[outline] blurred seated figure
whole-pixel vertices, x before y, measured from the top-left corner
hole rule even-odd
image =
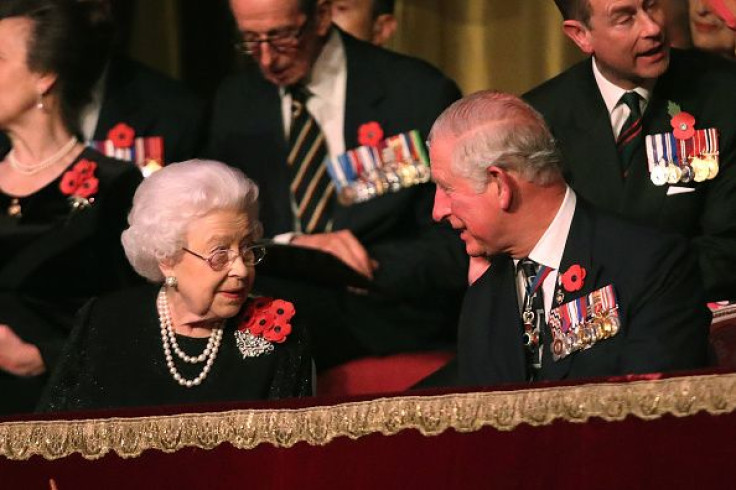
[[[729,59],[736,59],[736,34],[727,27],[722,19],[715,14],[708,5],[707,0],[689,0],[689,18],[692,41],[695,48],[705,51],[709,51],[720,55]]]
[[[689,27],[688,4],[688,0],[660,0],[659,3],[665,14],[665,23],[668,36],[668,41],[671,47],[683,49],[691,48],[692,44]]]
[[[81,312],[74,331],[40,406],[45,411],[202,402],[248,400],[301,396],[311,394],[311,364],[304,330],[291,302],[249,297],[255,276],[255,267],[265,255],[264,249],[255,242],[262,236],[257,207],[258,187],[237,170],[215,161],[193,160],[169,166],[150,176],[137,190],[129,219],[130,226],[122,236],[126,253],[135,270],[153,284],[124,291],[90,301]]]
[[[104,67],[109,26],[97,3],[71,0],[7,0],[0,3],[0,129],[8,135],[11,148],[3,154],[0,166],[0,359],[0,415],[33,410],[46,379],[44,375],[54,364],[70,329],[75,312],[92,296],[138,282],[125,257],[119,238],[136,188],[141,179],[138,169],[127,163],[109,159],[91,149],[85,149],[79,138],[79,111],[90,101],[92,86]]]
[[[394,13],[394,0],[333,0],[331,4],[333,22],[346,32],[361,40],[367,41],[379,46],[385,46],[393,36],[397,27],[397,23]]]
[[[293,256],[309,254],[314,259],[279,261],[274,247],[260,272],[256,287],[260,293],[281,295],[293,300],[308,321],[316,366],[319,371],[356,358],[425,350],[442,350],[452,343],[468,265],[459,238],[446,226],[439,226],[430,219],[433,188],[427,181],[429,176],[422,142],[436,116],[460,95],[455,83],[429,64],[355,39],[333,25],[329,0],[230,0],[230,6],[242,40],[238,46],[250,60],[242,72],[228,78],[219,87],[213,103],[207,156],[242,170],[261,187],[261,218],[266,236],[275,240]],[[325,257],[360,280],[343,281],[344,275],[331,273],[320,263]],[[268,267],[276,262],[285,264],[277,275]],[[406,155],[410,146],[421,150]]]
[[[123,54],[130,35],[135,4],[127,0],[100,0],[106,6],[114,30],[110,47],[110,56],[105,69],[95,85],[93,102],[84,109],[81,124],[85,141],[93,141],[110,156],[134,161],[141,166],[158,160],[162,163],[177,162],[193,158],[199,152],[204,130],[204,104],[181,83]],[[128,137],[119,139],[120,134]],[[101,142],[109,142],[105,147]]]
[[[707,336],[711,316],[705,305],[705,295],[692,252],[683,238],[634,225],[596,209],[581,199],[563,180],[560,153],[541,115],[513,95],[487,91],[471,95],[450,106],[434,123],[429,140],[433,179],[437,185],[433,218],[448,221],[464,240],[468,255],[488,263],[487,270],[468,288],[459,321],[457,371],[444,381],[449,384],[486,385],[646,373],[699,368],[707,365]]]
[[[88,144],[109,157],[134,162],[145,170],[146,175],[168,162],[187,160],[197,155],[204,136],[204,104],[181,83],[123,54],[130,29],[133,3],[126,0],[95,0],[99,6],[97,15],[108,25],[105,38],[100,40],[97,49],[105,53],[106,61],[103,69],[95,76],[90,99],[79,112],[79,122],[78,127],[80,140]],[[0,147],[8,144],[2,140]]]

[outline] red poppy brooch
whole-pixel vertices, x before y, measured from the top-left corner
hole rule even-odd
[[[677,140],[687,140],[693,137],[695,130],[694,126],[696,121],[693,115],[687,112],[681,110],[679,105],[670,101],[668,104],[668,112],[671,117],[670,123],[673,129],[673,134]]]
[[[383,140],[384,132],[379,123],[375,121],[371,121],[363,124],[358,128],[358,143],[362,146],[378,146],[381,141]]]
[[[94,203],[94,196],[98,191],[99,182],[95,175],[95,171],[97,167],[96,163],[86,159],[82,159],[69,170],[63,174],[59,187],[61,192],[68,197],[73,211],[81,210],[89,206]]]
[[[244,358],[255,357],[272,352],[275,344],[284,343],[292,329],[290,321],[295,314],[295,309],[293,304],[287,301],[265,297],[251,299],[241,317],[239,327],[235,333],[236,343]]]
[[[575,292],[580,290],[583,286],[586,275],[586,269],[577,264],[572,264],[560,277],[560,281],[563,287],[566,292]]]
[[[115,148],[128,148],[132,146],[135,139],[135,130],[130,126],[122,122],[117,124],[109,130],[107,137],[112,143]]]

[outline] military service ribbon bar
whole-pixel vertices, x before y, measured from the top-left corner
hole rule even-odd
[[[394,192],[419,184],[428,182],[430,178],[429,161],[418,131],[412,131],[388,137],[379,142],[374,146],[365,145],[350,150],[328,161],[328,172],[336,187],[340,201],[344,206],[366,201],[387,193]]]
[[[557,361],[577,351],[588,349],[598,342],[614,336],[619,332],[620,328],[617,299],[613,285],[608,285],[585,296],[580,297],[551,310],[548,323],[552,334],[551,347],[553,360]]]

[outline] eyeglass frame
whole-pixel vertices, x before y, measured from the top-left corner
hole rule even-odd
[[[246,55],[251,56],[257,55],[261,50],[261,44],[268,44],[270,48],[279,53],[284,53],[297,48],[307,28],[313,19],[314,15],[308,16],[300,26],[293,26],[274,29],[266,33],[260,33],[257,39],[247,41],[242,38],[234,43],[237,50]],[[293,43],[293,45],[283,46],[273,45],[274,41],[278,42],[280,41]],[[253,49],[246,48],[246,43],[254,43]],[[277,32],[282,31],[283,35]]]
[[[205,256],[191,250],[186,247],[182,247],[182,250],[206,262],[211,269],[216,272],[221,272],[232,265],[239,256],[246,266],[255,266],[262,262],[267,253],[267,251],[263,244],[252,244],[247,246],[239,248],[237,252],[231,249],[222,249],[216,250],[209,255]],[[212,263],[213,258],[218,254],[225,252],[228,256],[228,261],[220,268],[215,268]],[[251,261],[246,261],[244,254],[250,251],[254,251],[256,250],[260,251],[260,255],[255,252],[253,254],[254,258],[252,263],[248,263]]]

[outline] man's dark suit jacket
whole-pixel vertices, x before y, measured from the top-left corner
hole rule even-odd
[[[374,281],[381,293],[364,296],[346,295],[335,300],[339,305],[321,305],[315,315],[321,323],[336,321],[333,330],[351,330],[364,348],[363,354],[377,354],[431,347],[441,338],[451,341],[465,282],[466,261],[460,240],[450,230],[432,223],[433,187],[427,183],[348,207],[336,204],[333,216],[335,230],[350,229],[380,264]],[[214,103],[208,150],[209,156],[239,168],[258,183],[260,190],[261,217],[267,237],[293,230],[294,220],[290,206],[289,171],[286,162],[287,144],[284,134],[279,88],[264,79],[253,64],[243,73],[226,80],[219,89]],[[386,137],[417,128],[425,139],[436,116],[461,95],[456,85],[427,63],[372,46],[340,32],[346,53],[347,75],[344,135],[346,149],[358,147],[358,127],[370,121],[379,122]],[[306,308],[338,293],[312,289],[313,298],[301,302]],[[315,337],[314,346],[319,366],[321,340]],[[339,344],[335,333],[328,343]],[[272,294],[283,295],[283,288]],[[334,308],[343,311],[336,315]]]
[[[608,112],[594,78],[590,59],[580,63],[525,95],[526,100],[543,114],[562,150],[566,180],[580,196],[598,206],[639,223],[678,233],[692,239],[709,299],[714,300],[736,298],[736,170],[736,67],[722,60],[701,53],[672,50],[670,67],[657,82],[643,117],[643,131],[645,135],[672,131],[667,107],[670,100],[694,116],[696,129],[717,128],[720,134],[720,173],[714,180],[677,186],[695,188],[693,192],[667,195],[668,186],[657,187],[650,181],[646,156],[643,148],[638,154],[625,180],[622,176]]]
[[[134,60],[116,55],[111,61],[108,69],[103,101],[93,139],[98,140],[105,140],[110,129],[120,122],[126,123],[134,129],[136,136],[142,137],[159,136],[164,138],[164,158],[167,163],[183,161],[195,157],[201,149],[204,138],[204,105],[180,83],[161,74]]]
[[[618,299],[621,328],[615,336],[598,342],[589,349],[577,352],[554,362],[550,350],[551,331],[545,326],[541,380],[555,380],[691,369],[707,365],[707,336],[711,315],[705,305],[704,294],[693,258],[682,238],[624,222],[599,212],[579,199],[559,269],[562,273],[574,264],[581,265],[587,272],[582,289],[574,293],[565,293],[564,303],[608,285],[613,284]],[[491,267],[467,291],[459,325],[458,354],[459,384],[468,386],[526,382],[525,354],[521,339],[523,330],[517,296],[515,266],[509,255],[493,257]]]

